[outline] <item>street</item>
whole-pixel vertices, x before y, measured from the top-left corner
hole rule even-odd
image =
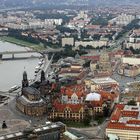
[[[83,137],[84,139],[85,140],[98,140],[96,139],[104,140],[105,134],[105,129],[107,125],[108,121],[106,120],[100,125],[91,127],[83,128],[74,128],[72,127],[68,128],[69,131],[77,136]]]

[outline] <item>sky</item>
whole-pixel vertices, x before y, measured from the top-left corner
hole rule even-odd
[[[66,2],[72,3],[73,2],[77,2],[75,3],[79,4],[83,3],[81,2],[84,1],[84,3],[86,3],[96,5],[131,5],[140,4],[140,0],[5,0],[0,0],[0,7],[7,7],[22,6],[27,6],[31,5],[29,6],[39,5],[43,5],[56,4],[56,5],[64,3],[66,4]]]

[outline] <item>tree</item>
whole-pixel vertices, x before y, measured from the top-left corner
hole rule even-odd
[[[103,113],[104,117],[108,117],[109,113],[109,107],[108,106],[104,106],[103,109]]]
[[[87,44],[86,49],[93,49],[93,46],[89,45],[88,46]]]
[[[88,61],[82,66],[85,68],[91,67],[90,66],[90,62],[92,61]]]
[[[97,34],[94,34],[93,39],[96,40],[100,40],[101,35]]]
[[[91,120],[91,116],[89,115],[85,115],[83,122],[85,126],[88,126],[89,125]]]
[[[99,69],[100,67],[98,63],[96,66],[96,69]]]
[[[134,52],[134,48],[131,46],[129,49],[133,52]]]
[[[79,50],[84,50],[85,49],[84,46],[80,45],[79,46]]]
[[[136,106],[137,105],[135,100],[133,99],[129,101],[128,101],[127,105],[131,105]]]

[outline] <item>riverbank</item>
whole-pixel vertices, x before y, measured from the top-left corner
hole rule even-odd
[[[28,58],[30,59],[16,60],[16,59],[12,61],[0,61],[0,74],[1,78],[0,83],[0,90],[3,91],[7,91],[12,87],[15,85],[21,86],[22,76],[23,73],[26,68],[28,75],[28,79],[34,79],[35,75],[35,68],[37,67],[40,60],[37,58],[33,59]],[[14,43],[10,43],[6,41],[0,41],[0,52],[4,52],[8,51],[12,52],[13,51],[27,51],[30,50],[26,47],[22,47],[21,45],[15,45]],[[24,57],[29,56],[29,57],[33,55],[34,56],[42,56],[40,55],[42,54],[34,52],[36,53],[18,54],[16,54],[15,57]],[[11,55],[4,55],[3,58],[7,58],[12,56]]]
[[[38,44],[40,45],[32,43],[22,40],[18,39],[17,39],[13,37],[5,36],[4,36],[0,37],[1,42],[2,41],[5,41],[11,43],[25,47],[28,47],[32,49],[37,51],[44,50],[45,49],[42,43]]]

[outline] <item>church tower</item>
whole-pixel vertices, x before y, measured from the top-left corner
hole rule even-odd
[[[41,82],[42,82],[46,80],[45,75],[45,73],[42,69],[41,74],[41,80],[40,78]]]
[[[27,75],[26,71],[24,71],[23,74],[22,87],[22,88],[30,86],[29,85]]]

